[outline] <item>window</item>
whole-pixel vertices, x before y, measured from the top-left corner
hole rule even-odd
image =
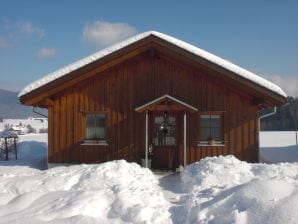
[[[200,118],[200,142],[207,142],[212,140],[216,142],[221,142],[223,141],[222,130],[222,116],[220,115],[201,115]]]
[[[106,140],[106,129],[105,131],[106,116],[103,114],[86,114],[86,122],[85,139],[88,140]]]

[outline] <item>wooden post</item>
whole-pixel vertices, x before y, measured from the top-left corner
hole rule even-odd
[[[15,159],[17,160],[18,159],[17,154],[17,149],[16,138],[14,138],[14,142],[15,154]]]
[[[145,132],[145,167],[148,168],[148,111],[146,111],[146,117]]]
[[[7,138],[3,138],[5,139],[5,150],[6,156],[6,160],[8,160],[8,149]]]
[[[186,112],[184,112],[184,137],[183,146],[184,154],[183,152],[184,156],[184,168],[186,165],[186,140],[187,142],[186,137]]]

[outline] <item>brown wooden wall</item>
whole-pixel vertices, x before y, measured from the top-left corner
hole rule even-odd
[[[137,113],[134,109],[165,94],[168,94],[199,109],[199,112],[206,111],[222,111],[224,118],[224,134],[225,146],[208,146],[204,147],[195,145],[199,135],[199,114],[188,114],[187,129],[187,162],[191,163],[207,156],[234,154],[240,159],[248,161],[257,161],[258,157],[257,151],[258,145],[258,108],[252,105],[251,100],[248,96],[241,92],[241,86],[238,91],[223,80],[214,77],[211,73],[199,68],[184,64],[169,56],[160,54],[158,57],[142,54],[73,86],[66,89],[53,97],[53,106],[49,107],[49,163],[84,163],[102,162],[117,159],[139,162],[144,155],[145,129],[145,115]],[[108,128],[107,139],[109,144],[105,146],[86,146],[80,145],[84,139],[84,112],[106,111]]]

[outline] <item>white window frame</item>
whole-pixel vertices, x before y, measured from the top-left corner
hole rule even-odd
[[[223,129],[224,131],[223,124],[223,114],[211,114],[208,113],[204,114],[200,114],[199,117],[199,137],[198,146],[225,146],[224,136]],[[203,116],[207,116],[211,119],[212,116],[219,116],[220,120],[220,124],[221,138],[223,139],[219,140],[215,140],[211,145],[210,142],[207,140],[201,140],[201,127],[202,129],[201,122],[201,117]],[[209,126],[206,128],[212,128],[210,123]]]
[[[108,145],[107,138],[107,113],[103,112],[86,112],[84,115],[84,119],[85,125],[84,123],[85,128],[84,133],[84,140],[82,144],[80,145]],[[91,116],[89,115],[93,116],[92,115],[96,116],[97,115],[104,115],[105,122],[104,129],[104,138],[100,139],[101,138],[95,139],[87,139],[87,135],[86,131],[87,127],[87,116]]]

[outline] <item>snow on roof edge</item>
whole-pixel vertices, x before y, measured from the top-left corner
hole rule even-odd
[[[156,35],[165,40],[173,44],[190,52],[211,62],[244,78],[262,86],[284,97],[287,97],[286,93],[277,85],[260,76],[245,69],[213,54],[206,51],[188,43],[181,40],[179,40],[171,36],[154,31],[152,32],[157,34]]]
[[[101,50],[64,67],[53,72],[31,83],[24,88],[18,95],[20,97],[41,87],[80,68],[106,56],[114,52],[132,44],[151,35],[158,37],[176,46],[205,59],[244,78],[253,82],[281,96],[286,97],[286,94],[279,86],[245,69],[215,55],[208,52],[188,43],[165,34],[155,31],[148,31],[134,36],[123,41]]]

